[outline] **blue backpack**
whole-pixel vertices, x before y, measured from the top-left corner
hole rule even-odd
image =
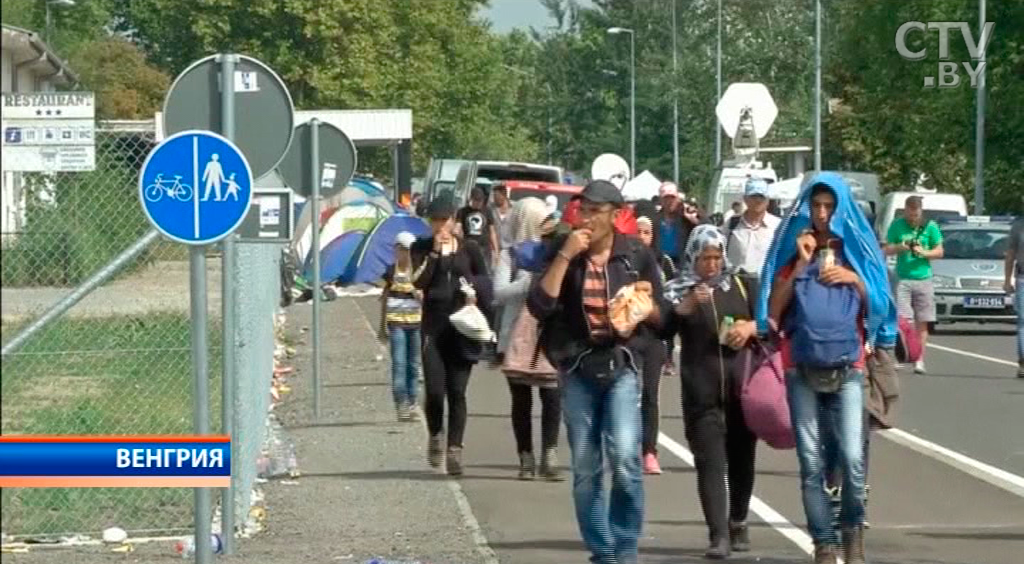
[[[862,300],[855,286],[847,284],[837,285],[826,285],[819,280],[819,261],[815,259],[794,281],[794,293],[785,329],[791,345],[791,358],[797,366],[820,369],[834,369],[852,366],[861,356],[860,316],[862,307]]]

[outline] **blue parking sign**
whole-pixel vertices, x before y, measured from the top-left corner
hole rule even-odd
[[[139,176],[139,196],[144,213],[157,230],[173,240],[192,245],[205,245],[218,241],[233,232],[244,220],[251,202],[253,181],[250,166],[241,151],[228,139],[208,131],[191,130],[178,133],[166,139],[148,155]]]

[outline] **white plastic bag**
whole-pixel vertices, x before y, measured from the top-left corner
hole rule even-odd
[[[480,309],[475,305],[466,305],[451,315],[449,319],[459,333],[472,340],[484,342],[489,342],[495,339],[494,333],[490,327],[486,318]]]

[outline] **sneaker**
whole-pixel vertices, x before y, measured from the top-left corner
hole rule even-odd
[[[749,529],[746,522],[730,522],[730,543],[732,552],[746,552],[750,551]]]
[[[651,475],[659,475],[663,473],[659,463],[656,453],[648,453],[643,456],[643,468],[644,474]]]
[[[530,452],[523,452],[519,454],[520,462],[518,474],[518,479],[528,481],[534,479],[536,475],[535,456]]]
[[[1024,378],[1024,359],[1019,360],[1017,375],[1017,378]]]
[[[727,559],[730,555],[730,545],[728,539],[713,539],[710,544],[704,555],[704,559],[715,560],[722,560]]]
[[[437,468],[441,466],[444,451],[443,450],[444,439],[442,433],[437,433],[439,434],[430,437],[427,452],[428,462],[432,467]]]
[[[837,556],[835,548],[831,545],[825,544],[815,545],[814,558],[814,564],[837,564]]]
[[[922,375],[927,373],[924,361],[919,359],[914,365],[914,373],[917,374]]]
[[[541,477],[547,481],[554,482],[562,481],[563,478],[557,464],[557,448],[549,447],[544,449],[538,471]]]
[[[462,447],[452,446],[448,447],[446,457],[446,471],[449,476],[461,476],[463,473],[463,468],[461,463]]]
[[[409,407],[409,421],[416,422],[420,421],[422,418],[422,414],[419,407],[417,403],[412,403]]]
[[[396,404],[397,420],[400,422],[406,422],[410,421],[411,416],[410,409],[410,405],[403,403]]]

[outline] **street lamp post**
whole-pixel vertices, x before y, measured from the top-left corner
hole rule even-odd
[[[66,6],[64,7],[75,6],[75,0],[46,0],[45,5],[45,40],[48,45],[50,43],[52,34],[51,30],[52,26],[51,5]]]
[[[722,0],[718,0],[717,11],[717,36],[716,59],[716,106],[722,97]],[[721,166],[721,123],[716,116],[715,133],[715,142],[714,146],[715,154],[715,168]]]
[[[985,143],[984,144],[985,121],[986,55],[988,39],[985,35],[986,11],[986,0],[981,0],[979,7],[979,31],[981,51],[979,66],[981,71],[976,92],[976,122],[975,127],[976,131],[975,156],[975,190],[974,213],[981,216],[984,212],[985,206],[984,177]]]
[[[815,5],[815,55],[814,62],[815,66],[814,109],[814,163],[815,171],[820,171],[822,166],[821,157],[821,100],[822,96],[821,85],[821,20],[822,16],[820,0],[816,0]]]
[[[631,55],[630,74],[630,98],[631,152],[630,166],[632,175],[636,176],[636,130],[635,107],[635,34],[634,29],[618,27],[611,27],[606,32],[613,35],[624,33],[629,34],[630,38]]]
[[[678,77],[677,58],[677,25],[676,8],[677,0],[672,0],[672,33],[673,55],[673,90],[673,178],[674,182],[678,187],[679,181],[679,145],[678,116],[678,94],[675,89],[676,83]]]

